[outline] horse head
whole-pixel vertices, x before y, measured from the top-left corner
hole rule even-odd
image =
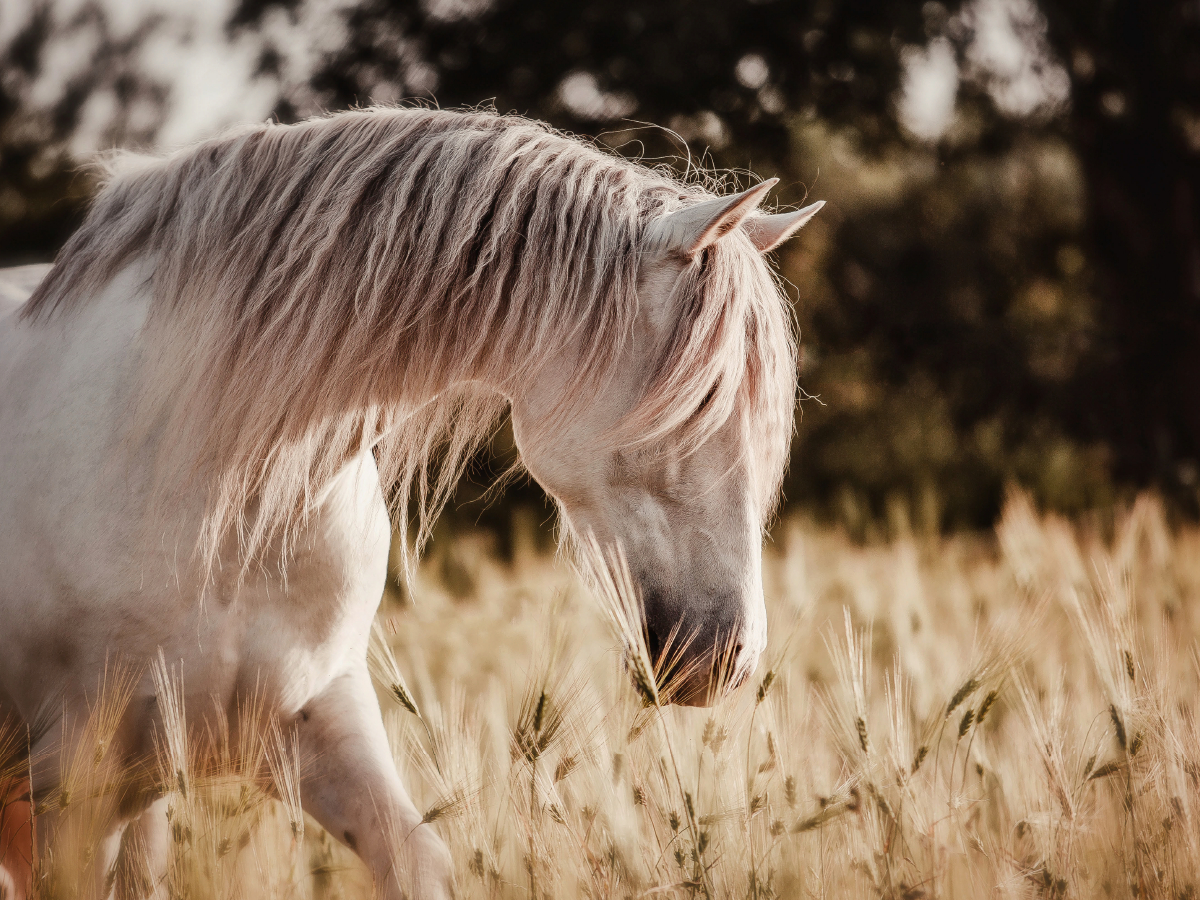
[[[514,434],[525,467],[557,502],[567,536],[585,537],[601,548],[617,548],[640,600],[644,638],[663,697],[678,704],[705,705],[752,674],[766,645],[766,620],[761,571],[762,531],[774,507],[790,443],[796,388],[794,337],[787,305],[762,257],[811,219],[822,203],[789,213],[762,215],[755,210],[774,179],[734,196],[707,199],[647,220],[639,240],[638,305],[634,328],[582,396],[576,378],[578,346],[563,346],[512,399]]]

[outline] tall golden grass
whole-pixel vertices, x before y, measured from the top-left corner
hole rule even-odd
[[[708,711],[661,706],[621,658],[631,638],[561,564],[518,540],[513,562],[502,562],[479,535],[436,542],[412,589],[413,605],[385,604],[370,654],[398,764],[419,805],[453,850],[460,897],[747,897],[1195,897],[1200,874],[1200,746],[1195,709],[1200,681],[1200,528],[1170,526],[1158,501],[1146,496],[1110,520],[1079,524],[1038,514],[1025,496],[1012,495],[994,535],[896,539],[866,548],[800,519],[781,522],[764,563],[772,643],[753,681]],[[199,767],[170,669],[161,662],[155,676],[175,719],[160,745],[158,783],[171,786],[169,895],[195,897],[369,897],[371,884],[361,864],[297,809],[294,744],[278,726]],[[53,858],[39,861],[39,897],[77,896],[88,883],[152,877],[131,863],[120,872],[87,874],[94,811],[121,776],[103,767],[105,740],[129,686],[118,674],[92,725],[93,752],[65,762],[63,791],[40,802],[62,835]]]

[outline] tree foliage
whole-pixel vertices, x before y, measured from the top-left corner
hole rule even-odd
[[[296,80],[286,31],[270,24],[314,15],[296,0],[241,0],[228,23],[229,40],[257,40],[259,77],[279,84],[278,117],[286,122],[323,109],[415,98],[448,106],[485,104],[542,118],[649,162],[782,178],[779,201],[799,204],[809,193],[830,205],[779,257],[803,332],[802,383],[807,395],[787,487],[789,497],[866,535],[880,521],[928,528],[985,524],[995,517],[1006,483],[1025,483],[1045,504],[1072,512],[1105,505],[1131,489],[1153,484],[1194,515],[1200,474],[1200,95],[1200,17],[1193,3],[1128,0],[966,0],[957,4],[839,0],[581,0],[436,0],[354,3],[319,24],[341,36]],[[0,226],[6,259],[51,252],[66,232],[85,189],[71,188],[65,149],[90,93],[107,84],[127,110],[135,97],[169,99],[127,64],[133,44],[100,41],[92,72],[33,128],[22,86],[35,72],[52,23],[48,12],[8,47],[0,61]],[[958,79],[954,116],[938,136],[918,136],[904,126],[901,100],[914,54],[950,53]],[[989,50],[985,30],[1006,15],[1011,44]],[[1003,71],[1003,52],[1023,54],[1022,72]],[[1052,87],[1045,102],[1026,102],[1036,80]]]

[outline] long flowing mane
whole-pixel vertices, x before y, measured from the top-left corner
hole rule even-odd
[[[485,113],[373,107],[294,124],[251,126],[161,158],[122,155],[110,165],[108,183],[22,314],[35,324],[69,313],[135,261],[152,266],[150,311],[141,341],[144,390],[135,417],[159,439],[161,479],[204,477],[210,486],[200,547],[211,563],[224,536],[235,530],[247,561],[274,539],[292,540],[323,486],[356,454],[373,447],[394,516],[406,533],[415,508],[415,553],[467,460],[504,414],[504,389],[532,377],[553,350],[582,336],[584,351],[574,382],[578,398],[597,388],[630,334],[637,314],[640,240],[649,222],[709,193],[523,118]],[[698,444],[736,410],[753,417],[760,436],[764,492],[775,492],[786,456],[795,394],[794,344],[787,305],[770,271],[745,236],[738,233],[706,250],[679,279],[681,319],[624,439],[660,439],[671,433]],[[565,406],[561,415],[579,414],[577,403]]]

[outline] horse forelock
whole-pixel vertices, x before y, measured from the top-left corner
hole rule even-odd
[[[135,260],[153,258],[152,297],[143,341],[143,391],[134,420],[160,437],[159,483],[200,476],[210,485],[200,551],[209,566],[231,532],[247,564],[272,540],[293,541],[320,489],[357,453],[373,448],[394,518],[413,538],[409,567],[472,453],[492,434],[506,407],[502,392],[529,379],[552,354],[583,336],[572,398],[583,398],[602,381],[635,326],[640,238],[648,222],[703,191],[522,118],[435,110],[372,108],[285,126],[251,126],[162,158],[117,158],[109,181],[23,312],[33,322],[68,313]],[[795,393],[794,346],[787,305],[763,260],[741,233],[719,240],[685,270],[676,288],[680,322],[665,344],[650,390],[619,430],[621,441],[671,438],[696,447],[733,413],[753,417],[756,459],[769,495],[783,470]],[[566,402],[561,415],[584,415],[583,402]]]

